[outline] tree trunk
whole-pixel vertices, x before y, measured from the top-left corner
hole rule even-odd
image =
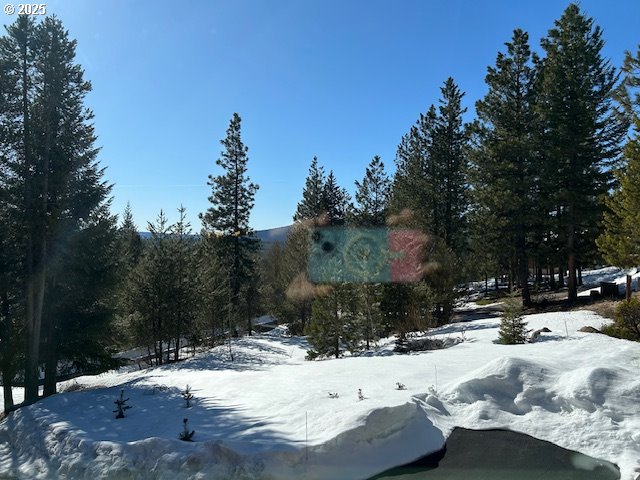
[[[12,322],[9,317],[10,313],[9,302],[7,291],[0,296],[0,314],[4,319],[6,327],[2,334],[3,340],[9,344],[3,350],[3,354],[0,358],[2,360],[1,371],[3,385],[4,405],[4,411],[8,412],[13,406],[12,386],[14,373],[12,367],[14,352],[9,350],[10,346],[14,343],[13,334]]]
[[[568,233],[568,241],[567,245],[568,249],[568,272],[569,276],[568,281],[568,300],[572,302],[577,299],[577,289],[576,266],[575,239],[575,230],[572,224],[569,224]],[[570,211],[572,215],[574,211],[572,207]]]
[[[517,241],[516,252],[517,257],[516,261],[516,265],[518,269],[518,281],[522,290],[522,303],[525,308],[531,306],[531,298],[528,284],[529,272],[528,257],[526,251],[526,241],[524,227],[522,224],[519,228]]]
[[[12,392],[12,384],[11,379],[7,380],[9,377],[5,374],[9,373],[3,370],[2,374],[3,378],[3,393],[4,397],[3,404],[4,402],[3,408],[5,413],[11,410],[14,405],[13,397]]]
[[[538,263],[536,266],[536,283],[537,285],[541,285],[543,281],[543,274],[542,265],[541,267]]]
[[[488,295],[488,276],[489,275],[485,274],[485,295]]]
[[[564,270],[564,266],[561,265],[557,268],[559,269],[558,288],[563,288],[565,285]]]
[[[21,49],[22,59],[22,93],[23,127],[24,169],[24,209],[28,216],[26,264],[26,307],[27,341],[24,376],[25,392],[25,403],[34,403],[38,399],[39,355],[40,331],[41,326],[37,314],[36,299],[37,295],[36,286],[36,268],[34,254],[34,235],[35,229],[32,223],[35,217],[33,208],[34,202],[32,190],[32,184],[30,140],[31,136],[30,125],[28,93],[29,76],[27,60],[27,46],[26,41]]]
[[[556,288],[555,273],[555,267],[554,267],[550,265],[546,268],[548,268],[549,278],[549,288],[553,290],[557,289]]]
[[[628,274],[626,276],[626,296],[625,294],[626,301],[630,301],[631,300],[632,286],[632,276]]]
[[[499,291],[499,276],[496,275],[495,280],[495,290],[498,291]]]
[[[55,336],[55,329],[52,320],[50,318],[47,323],[45,363],[44,389],[43,396],[49,396],[56,393],[57,369],[58,358],[57,351],[57,342]]]
[[[577,269],[577,281],[578,286],[582,286],[583,284],[582,271],[582,267],[580,264]]]

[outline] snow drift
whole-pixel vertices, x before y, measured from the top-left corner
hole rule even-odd
[[[0,477],[97,479],[106,478],[354,479],[367,477],[439,449],[455,426],[473,429],[504,428],[516,431],[619,465],[623,480],[635,477],[640,457],[640,344],[577,331],[583,325],[601,326],[606,320],[590,312],[561,312],[527,316],[530,328],[550,328],[535,344],[508,346],[496,344],[498,322],[493,319],[444,326],[435,333],[436,338],[462,337],[466,340],[448,349],[404,355],[393,354],[393,338],[381,342],[378,351],[362,356],[316,362],[304,361],[307,345],[303,339],[279,335],[244,338],[234,343],[234,362],[228,358],[228,347],[215,348],[182,363],[133,372],[115,372],[76,379],[81,390],[56,395],[15,412],[0,423]],[[131,399],[127,419],[115,420],[112,411],[121,387]],[[193,444],[177,440],[184,416],[196,432]],[[187,410],[179,393],[187,383],[193,387],[195,404]],[[396,390],[396,381],[407,385],[407,390]],[[366,399],[359,401],[356,392],[361,387]],[[339,398],[329,398],[328,392],[339,392]]]

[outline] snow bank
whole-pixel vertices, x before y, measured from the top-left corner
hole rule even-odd
[[[232,362],[226,345],[183,362],[135,372],[116,372],[75,379],[84,390],[59,394],[13,413],[0,424],[0,475],[22,478],[136,478],[349,479],[364,478],[439,449],[453,428],[508,428],[620,465],[623,480],[631,480],[640,465],[640,344],[576,331],[583,325],[599,326],[607,321],[590,311],[548,313],[526,316],[531,329],[550,328],[537,343],[511,346],[495,344],[499,320],[491,319],[444,326],[431,334],[436,338],[464,336],[466,341],[448,349],[404,355],[393,354],[393,341],[381,341],[379,349],[366,355],[315,362],[305,362],[306,341],[281,333],[234,340]],[[130,399],[126,419],[115,420],[112,411],[121,387]],[[193,444],[177,440],[184,416],[196,432]],[[186,410],[180,393],[188,382],[193,388],[195,404]],[[396,381],[406,384],[407,390],[395,390]],[[360,402],[356,395],[360,387],[366,398]],[[340,393],[338,398],[329,398],[328,392]]]

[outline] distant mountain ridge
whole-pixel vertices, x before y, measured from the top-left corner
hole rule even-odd
[[[278,227],[270,229],[258,230],[255,232],[257,237],[263,242],[263,246],[267,247],[275,243],[284,243],[292,226],[290,225],[288,226]],[[151,237],[151,233],[149,232],[143,231],[138,233],[143,239],[147,239]],[[192,235],[197,237],[197,234]]]

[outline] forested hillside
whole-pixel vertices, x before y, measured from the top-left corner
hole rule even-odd
[[[86,98],[93,88],[79,61],[78,46],[59,18],[19,15],[0,38],[0,361],[5,411],[15,409],[11,386],[25,386],[25,406],[56,392],[58,379],[84,372],[101,372],[119,365],[113,353],[134,347],[147,352],[148,361],[157,365],[180,361],[181,348],[213,347],[254,332],[254,319],[267,314],[295,335],[308,335],[308,360],[372,350],[379,339],[396,333],[401,350],[408,333],[448,324],[468,281],[482,280],[505,285],[505,294],[518,295],[524,308],[535,306],[538,293],[562,291],[568,304],[577,300],[582,269],[607,263],[626,268],[640,265],[640,50],[626,53],[624,65],[615,65],[603,54],[606,37],[594,19],[572,2],[540,40],[517,27],[485,71],[474,72],[486,82],[486,94],[474,103],[465,95],[465,86],[450,77],[442,79],[439,96],[415,105],[416,119],[399,139],[395,159],[374,156],[350,190],[331,167],[334,158],[296,159],[311,164],[290,227],[279,232],[277,241],[257,235],[250,221],[259,186],[251,181],[251,166],[262,162],[244,142],[242,116],[230,111],[227,132],[211,132],[212,140],[221,139],[208,158],[208,208],[197,214],[201,224],[190,224],[185,207],[176,204],[177,221],[171,223],[162,209],[147,225],[135,225],[132,209],[112,211],[113,191]],[[385,281],[311,281],[309,259],[318,230],[332,229],[349,242],[353,235],[366,235],[378,246],[356,251],[361,261],[408,253],[391,245],[396,232],[412,232],[410,240],[418,243],[417,278],[395,282],[391,273]]]

